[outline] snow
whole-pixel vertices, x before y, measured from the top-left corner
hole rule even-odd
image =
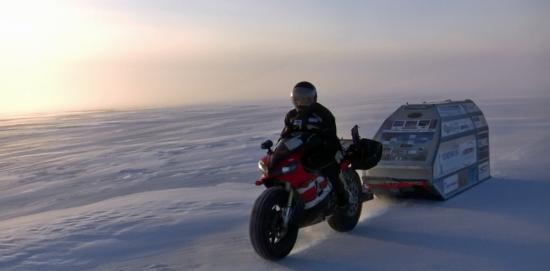
[[[275,263],[262,260],[252,249],[248,236],[248,219],[253,202],[263,189],[253,184],[258,174],[256,163],[263,154],[258,145],[267,138],[275,140],[282,126],[282,117],[288,109],[287,103],[234,106],[205,106],[127,111],[100,111],[15,119],[0,121],[0,270],[351,270],[546,270],[550,260],[550,184],[546,154],[550,152],[550,112],[547,108],[550,98],[493,97],[475,100],[487,117],[490,129],[492,174],[493,178],[445,202],[439,202],[422,199],[398,199],[378,198],[364,204],[364,213],[356,229],[345,234],[335,232],[325,223],[301,229],[296,247],[286,259]],[[399,105],[407,101],[402,98],[381,97],[355,100],[332,100],[326,103],[336,115],[340,135],[347,137],[353,124],[359,124],[362,136],[372,136],[383,120]]]

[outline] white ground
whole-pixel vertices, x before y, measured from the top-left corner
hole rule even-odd
[[[493,98],[477,100],[490,124],[492,170],[493,178],[448,201],[378,199],[365,203],[362,220],[355,230],[347,234],[335,233],[324,223],[301,230],[297,246],[287,259],[274,263],[264,261],[255,254],[248,239],[248,222],[251,205],[263,188],[252,185],[257,175],[256,162],[264,153],[257,147],[265,138],[275,139],[282,126],[282,117],[288,108],[283,101],[278,105],[218,106],[124,112],[99,112],[42,118],[0,120],[0,270],[368,270],[549,270],[550,260],[550,164],[546,156],[550,151],[550,98]],[[346,136],[354,123],[358,123],[364,136],[372,136],[385,117],[406,99],[379,98],[353,102],[335,101],[328,103],[337,117],[340,136]]]

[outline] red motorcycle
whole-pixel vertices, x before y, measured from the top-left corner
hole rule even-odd
[[[273,142],[269,140],[261,144],[263,149],[267,149],[267,154],[259,162],[259,166],[262,176],[256,181],[256,185],[265,185],[267,189],[257,198],[253,207],[250,220],[249,231],[251,242],[256,252],[262,257],[269,260],[278,260],[288,255],[294,246],[297,238],[299,228],[316,224],[328,218],[328,224],[335,230],[341,232],[351,231],[357,224],[361,214],[363,202],[373,199],[373,195],[367,187],[363,185],[355,169],[367,169],[376,165],[380,159],[382,150],[382,145],[376,141],[359,138],[358,127],[352,129],[352,142],[343,140],[344,149],[339,163],[341,171],[340,177],[348,194],[348,202],[343,207],[337,204],[336,194],[329,180],[321,174],[316,166],[314,155],[310,155],[311,145],[319,144],[319,140],[315,135],[308,133],[295,133],[291,137],[281,139],[272,151]]]

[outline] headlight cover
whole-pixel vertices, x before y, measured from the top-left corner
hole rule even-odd
[[[267,172],[267,167],[261,159],[258,163],[258,167],[261,173],[262,172],[264,174],[268,173]]]

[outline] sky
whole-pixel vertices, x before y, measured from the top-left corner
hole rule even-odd
[[[372,1],[281,0],[277,1],[211,0],[207,1],[141,0],[22,0],[16,1],[0,0],[0,115],[79,110],[172,106],[208,103],[233,103],[287,97],[293,85],[300,80],[309,80],[317,86],[321,102],[337,96],[399,95],[432,94],[457,99],[499,95],[549,96],[550,90],[550,1],[532,1],[430,1],[426,0]]]

